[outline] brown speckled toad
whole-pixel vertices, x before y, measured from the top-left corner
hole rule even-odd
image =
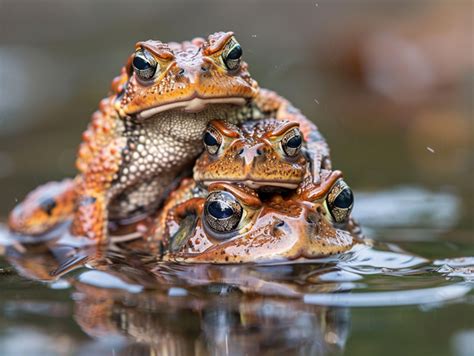
[[[88,237],[95,242],[107,242],[107,221],[126,219],[149,213],[158,207],[179,176],[191,165],[202,150],[202,135],[209,121],[213,119],[222,119],[232,123],[237,123],[252,119],[274,117],[299,123],[308,147],[315,183],[319,180],[318,172],[321,165],[330,166],[328,147],[316,127],[285,99],[268,90],[260,89],[247,70],[248,65],[242,59],[242,48],[231,32],[217,32],[206,39],[198,38],[182,43],[165,43],[151,40],[137,43],[134,53],[129,58],[120,75],[113,81],[110,95],[101,101],[98,111],[93,114],[90,125],[83,135],[76,164],[79,172],[76,178],[58,183],[58,191],[46,194],[41,186],[10,213],[9,224],[13,231],[25,234],[39,234],[51,228],[68,216],[64,211],[73,215],[72,234]],[[45,218],[38,229],[37,219],[31,219],[30,213],[42,208],[44,199],[48,202],[45,214],[35,214]],[[61,194],[66,194],[69,199],[62,199]]]
[[[214,183],[209,186],[208,191],[201,190],[192,180],[184,180],[179,189],[172,193],[164,207],[158,220],[159,226],[154,236],[161,240],[165,250],[164,260],[191,262],[224,263],[272,262],[306,258],[310,259],[345,252],[361,239],[360,230],[350,216],[353,203],[353,194],[342,178],[340,171],[323,171],[321,185],[311,187],[312,201],[307,201],[304,189],[300,189],[288,198],[274,193],[265,200],[251,188],[233,183]]]
[[[231,182],[240,183],[255,189],[265,189],[270,187],[292,189],[296,189],[307,173],[308,167],[302,134],[297,123],[289,121],[272,119],[256,120],[247,121],[238,127],[224,121],[215,120],[210,123],[204,134],[203,139],[205,150],[197,160],[193,169],[195,181],[204,185],[208,185],[214,182]]]

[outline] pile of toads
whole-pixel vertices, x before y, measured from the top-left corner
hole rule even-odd
[[[59,226],[68,224],[71,234],[94,243],[106,244],[113,239],[111,229],[115,226],[135,226],[141,239],[160,248],[163,260],[222,263],[257,262],[321,257],[348,251],[360,238],[360,230],[350,215],[353,204],[353,196],[340,171],[332,169],[328,146],[315,125],[285,99],[271,91],[260,88],[248,71],[248,65],[242,60],[243,50],[231,32],[217,32],[206,39],[200,38],[180,43],[165,43],[151,40],[137,43],[135,50],[113,82],[109,96],[102,100],[82,138],[77,157],[78,174],[75,178],[46,184],[32,191],[10,214],[9,225],[13,233],[39,238]]]

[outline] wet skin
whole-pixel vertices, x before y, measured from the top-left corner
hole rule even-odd
[[[298,123],[307,145],[314,183],[319,181],[318,171],[322,164],[330,166],[328,146],[315,126],[285,99],[268,90],[260,89],[247,70],[248,66],[242,59],[242,49],[231,32],[218,32],[205,39],[197,38],[183,43],[152,41],[139,42],[120,74],[112,83],[110,96],[102,100],[82,138],[76,164],[79,172],[75,179],[58,183],[56,191],[40,186],[13,210],[9,218],[10,230],[24,234],[41,234],[63,221],[72,217],[72,234],[85,236],[95,243],[105,243],[108,239],[108,222],[146,215],[158,208],[179,177],[189,168],[202,150],[201,138],[208,122],[216,118],[235,123],[272,117]],[[46,211],[41,203],[44,199],[55,202],[46,205]]]
[[[241,185],[225,183],[212,183],[206,191],[200,188],[191,180],[185,180],[177,190],[173,192],[162,211],[153,235],[162,243],[166,252],[164,256],[165,260],[185,262],[237,263],[288,261],[302,258],[309,259],[341,253],[350,249],[360,238],[360,230],[350,217],[353,202],[352,193],[342,179],[342,174],[338,171],[323,171],[321,183],[316,187],[310,182],[288,196],[273,194],[267,197],[258,195],[255,190]]]
[[[214,182],[231,182],[243,184],[256,189],[274,187],[278,188],[295,189],[309,172],[305,149],[298,123],[273,119],[266,119],[257,121],[249,121],[237,126],[216,119],[210,123],[203,136],[205,150],[197,160],[193,169],[195,181],[206,186]]]
[[[284,261],[305,258],[309,259],[341,253],[350,249],[361,237],[358,228],[350,217],[353,202],[352,193],[342,179],[342,173],[321,168],[319,172],[320,182],[316,185],[309,174],[307,161],[303,153],[304,146],[298,124],[274,119],[248,121],[239,127],[220,121],[211,121],[203,137],[205,150],[197,161],[194,172],[196,180],[186,180],[171,195],[149,233],[164,249],[156,248],[155,253],[159,256],[159,250],[167,251],[161,258],[171,261],[226,263],[249,263]]]

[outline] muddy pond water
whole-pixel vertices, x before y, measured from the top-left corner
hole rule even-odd
[[[470,355],[474,349],[474,247],[461,234],[448,242],[436,241],[436,237],[443,229],[430,220],[440,218],[430,210],[439,198],[444,202],[444,222],[454,215],[458,206],[456,196],[430,193],[418,188],[402,188],[378,193],[361,193],[355,214],[366,226],[367,234],[378,238],[378,242],[357,246],[343,255],[306,262],[271,265],[191,265],[162,263],[152,254],[126,244],[117,244],[106,249],[80,248],[58,244],[28,248],[13,241],[4,227],[1,233],[2,255],[0,264],[0,355],[220,355],[283,354],[320,355],[332,354],[365,355],[391,354]],[[368,223],[366,212],[376,202],[385,202],[385,216],[395,215],[397,219],[377,220],[383,227]]]

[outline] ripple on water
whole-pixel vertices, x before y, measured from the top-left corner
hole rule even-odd
[[[89,343],[75,340],[71,347],[80,349],[79,354],[106,353],[120,349],[120,353],[191,354],[198,349],[210,354],[252,354],[266,344],[268,354],[292,353],[323,354],[338,352],[344,349],[351,330],[351,308],[387,308],[414,305],[423,313],[444,305],[461,305],[473,291],[474,257],[430,260],[403,250],[395,244],[379,243],[356,246],[348,253],[312,261],[302,261],[273,265],[222,265],[202,264],[192,265],[159,262],[152,254],[122,245],[105,248],[59,245],[55,243],[43,248],[21,248],[0,232],[6,259],[23,278],[16,277],[27,304],[17,302],[18,291],[9,294],[7,287],[1,295],[9,302],[3,304],[3,313],[11,322],[25,315],[43,318],[41,324],[47,324],[54,310],[62,311],[54,317],[70,320],[70,311],[81,330],[96,341]],[[40,285],[33,287],[27,279],[45,282],[49,296],[40,302],[35,301]],[[466,350],[466,338],[464,334],[453,339],[455,349]],[[64,304],[54,304],[54,300],[60,293],[67,296]],[[4,336],[0,333],[0,351],[5,350]],[[49,339],[45,339],[46,345],[53,342]]]
[[[103,250],[99,261],[87,259],[87,269],[73,277],[77,282],[106,290],[119,290],[131,293],[141,293],[146,289],[161,293],[167,297],[185,297],[192,298],[197,295],[205,299],[207,295],[235,295],[235,291],[246,294],[279,297],[287,297],[301,299],[304,303],[331,306],[365,307],[408,305],[421,305],[433,303],[441,303],[461,298],[471,291],[474,271],[472,257],[432,261],[403,251],[395,245],[377,243],[375,247],[359,245],[346,254],[322,259],[318,261],[301,261],[297,263],[272,265],[213,265],[205,264],[193,265],[165,263],[148,259],[146,264],[139,265],[140,257],[130,256],[127,251],[105,253],[105,259],[110,264],[104,263]],[[56,276],[64,281],[69,270],[75,270],[71,266],[71,257],[61,262],[68,267],[63,269],[61,265],[56,270],[64,270],[65,274]],[[77,259],[77,263],[81,264],[84,259]]]

